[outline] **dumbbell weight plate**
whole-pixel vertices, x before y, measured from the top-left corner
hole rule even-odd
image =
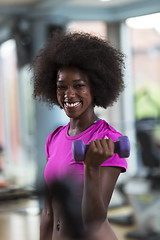
[[[76,162],[80,162],[84,160],[85,153],[86,151],[86,147],[83,142],[83,140],[75,140],[72,144],[72,152],[74,159]]]
[[[115,144],[115,151],[113,152],[118,153],[119,157],[121,158],[125,158],[129,157],[130,153],[130,145],[129,140],[127,136],[120,136],[122,137],[118,137],[117,142],[113,143]]]

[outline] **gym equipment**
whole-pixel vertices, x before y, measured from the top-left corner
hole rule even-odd
[[[129,140],[127,136],[120,136],[116,142],[114,142],[114,153],[116,153],[118,154],[120,158],[125,158],[129,157],[130,153],[130,144]],[[84,158],[87,151],[89,147],[89,145],[85,145],[83,141],[84,140],[76,140],[72,142],[72,153],[75,161],[78,162],[84,161]]]

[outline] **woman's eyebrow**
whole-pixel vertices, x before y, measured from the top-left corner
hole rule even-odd
[[[76,79],[72,81],[75,82],[83,82],[81,81],[86,82],[86,80],[82,79]]]

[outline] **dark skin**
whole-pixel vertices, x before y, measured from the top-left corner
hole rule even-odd
[[[79,71],[73,68],[72,69],[68,69],[64,68],[65,69],[59,70],[57,78],[57,98],[60,105],[64,110],[66,114],[70,119],[70,126],[69,130],[68,135],[72,136],[76,135],[80,133],[89,127],[97,118],[96,114],[95,116],[92,100],[92,97],[90,92],[90,88],[87,76],[82,72],[80,74]],[[75,104],[75,106],[71,106],[71,104]]]
[[[117,239],[112,230],[107,220],[107,211],[116,182],[121,171],[121,168],[111,167],[101,167],[100,165],[114,154],[114,142],[106,137],[106,139],[98,139],[91,142],[84,161],[84,183],[82,201],[82,215],[84,226],[95,239],[99,240],[99,234],[100,236],[102,231],[106,240],[115,240]],[[87,75],[83,72],[76,68],[61,68],[57,75],[57,97],[59,104],[64,110],[66,114],[70,119],[70,127],[67,135],[74,136],[82,132],[93,124],[97,117],[94,111],[94,107],[92,94],[91,94],[89,81]],[[65,239],[64,235],[59,233],[52,229],[53,221],[56,227],[55,221],[57,221],[57,216],[54,211],[54,205],[50,198],[47,198],[45,204],[42,219],[40,238],[42,240],[51,239]],[[45,237],[46,231],[49,238]],[[63,236],[63,238],[59,238]]]

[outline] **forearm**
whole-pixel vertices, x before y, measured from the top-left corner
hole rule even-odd
[[[100,167],[92,167],[84,165],[84,186],[82,204],[82,214],[85,227],[99,226],[105,221],[107,213],[107,210],[103,200],[101,185],[100,172]]]

